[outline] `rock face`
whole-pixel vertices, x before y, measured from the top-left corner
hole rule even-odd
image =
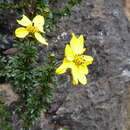
[[[87,49],[87,55],[90,55],[94,57],[94,62],[89,68],[90,72],[88,76],[88,84],[85,86],[73,86],[66,81],[70,81],[70,77],[65,75],[60,75],[58,84],[55,89],[54,99],[46,116],[42,116],[38,127],[33,130],[62,130],[63,127],[69,130],[127,130],[127,107],[128,83],[130,80],[130,24],[127,19],[124,13],[122,0],[84,0],[82,4],[78,6],[73,7],[71,17],[67,19],[62,19],[57,26],[56,30],[52,34],[52,38],[48,39],[49,43],[48,51],[53,51],[57,54],[58,60],[62,59],[64,55],[64,47],[69,41],[71,37],[71,32],[74,32],[78,35],[83,34],[85,38],[85,46]]]
[[[51,49],[57,53],[58,59],[62,59],[64,54],[64,50],[65,44],[69,42],[71,34],[71,32],[75,32],[78,35],[83,34],[86,40],[85,45],[87,48],[87,54],[94,57],[94,63],[89,68],[90,72],[88,78],[89,83],[85,87],[81,86],[76,87],[66,83],[67,79],[65,75],[58,76],[63,80],[59,80],[59,84],[56,89],[55,98],[48,113],[48,124],[44,123],[42,124],[41,129],[46,130],[51,130],[55,129],[68,128],[68,130],[126,130],[127,128],[126,120],[127,114],[126,115],[127,109],[126,110],[127,100],[128,88],[127,88],[130,75],[130,46],[129,42],[130,40],[130,36],[129,29],[130,25],[124,13],[122,0],[86,0],[79,6],[74,7],[72,12],[72,16],[68,19],[61,20],[57,27],[54,36],[57,32],[57,35],[52,38],[50,42],[52,47]],[[49,123],[54,126],[53,128],[49,127]]]
[[[9,105],[14,102],[18,100],[18,95],[13,92],[12,87],[10,84],[0,84],[0,101],[4,102],[5,104]]]
[[[15,10],[9,9],[0,9],[0,54],[5,50],[6,50],[12,47],[12,45],[14,41],[13,42],[13,37],[12,37],[14,34],[14,30],[16,27],[16,15],[14,11]]]

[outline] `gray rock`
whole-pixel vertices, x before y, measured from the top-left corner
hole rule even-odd
[[[124,70],[127,70],[129,73],[129,64],[128,62],[130,54],[130,43],[129,45],[130,38],[130,34],[128,30],[129,24],[127,19],[124,14],[122,6],[122,1],[120,0],[112,1],[114,0],[98,0],[94,1],[86,0],[79,6],[73,7],[72,15],[70,19],[65,19],[60,21],[55,32],[57,36],[52,38],[49,43],[52,48],[50,50],[54,49],[57,54],[58,59],[62,59],[64,56],[64,50],[65,46],[69,41],[71,37],[71,32],[74,32],[78,35],[83,34],[86,40],[85,42],[85,46],[87,49],[87,54],[94,57],[94,62],[89,68],[90,72],[88,78],[89,83],[85,86],[80,86],[76,87],[69,84],[69,87],[66,83],[67,79],[63,83],[60,79],[56,90],[54,102],[51,107],[48,119],[51,125],[55,125],[54,129],[63,128],[67,128],[70,130],[127,130],[126,120],[127,116],[126,114],[127,96],[128,93],[127,82],[130,81],[128,74],[124,74]],[[65,75],[58,76],[64,79]],[[62,36],[63,33],[68,34],[63,37]],[[99,11],[95,13],[96,9]]]
[[[13,39],[14,39],[13,37],[16,26],[16,15],[15,10],[11,9],[6,9],[6,8],[4,9],[0,9],[0,51],[1,51],[11,48],[14,42]]]
[[[70,76],[63,75],[59,75],[59,80],[58,84],[55,89],[54,99],[48,111],[47,116],[41,116],[41,120],[39,122],[38,127],[32,129],[39,130],[39,129],[46,130],[60,130],[66,128],[69,130],[127,130],[126,119],[127,117],[126,112],[128,89],[129,75],[130,67],[129,69],[130,46],[129,42],[130,38],[129,28],[130,24],[124,14],[122,2],[121,0],[86,0],[79,6],[75,6],[72,10],[72,14],[70,18],[61,20],[52,34],[52,38],[48,39],[49,45],[46,51],[50,51],[55,52],[57,56],[57,60],[62,60],[64,56],[64,50],[65,46],[69,41],[71,37],[71,32],[75,32],[77,36],[78,35],[83,34],[85,38],[85,46],[87,50],[86,54],[94,57],[94,62],[89,68],[90,72],[88,76],[88,83],[85,87],[80,85],[76,87],[70,84]]]

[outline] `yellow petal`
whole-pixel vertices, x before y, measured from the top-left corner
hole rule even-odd
[[[86,48],[83,48],[83,52],[82,55],[86,50]]]
[[[17,20],[18,23],[23,26],[27,26],[32,25],[32,23],[28,18],[28,16],[27,18],[24,14],[21,20]]]
[[[73,82],[72,80],[73,85],[78,85],[78,80],[73,79]]]
[[[85,69],[80,69],[79,67],[78,72],[78,79],[80,83],[84,85],[87,84],[87,80],[83,70]]]
[[[72,50],[68,44],[67,43],[65,50],[65,56],[66,56],[68,60],[72,61],[74,58],[74,54]]]
[[[79,70],[86,75],[89,73],[88,68],[86,65],[81,65],[80,67],[79,65]]]
[[[73,85],[77,85],[78,83],[78,69],[76,65],[75,64],[71,70],[71,71],[73,78],[73,83],[72,81]]]
[[[84,40],[83,35],[80,35],[79,38],[76,37],[74,33],[72,33],[72,39],[70,41],[70,45],[75,54],[82,54],[84,51]]]
[[[86,85],[87,84],[87,80],[85,75],[83,74],[84,75],[80,75],[78,79],[81,84]]]
[[[21,38],[27,37],[26,36],[30,33],[25,29],[27,28],[20,27],[16,29],[15,32],[16,37]]]
[[[93,57],[89,56],[84,56],[86,63],[86,65],[88,65],[92,64],[93,60]]]
[[[34,34],[36,39],[42,44],[48,45],[48,44],[45,39],[46,38],[42,37],[43,36],[39,33],[37,32],[35,33]]]
[[[57,75],[58,74],[62,74],[66,72],[67,68],[66,64],[64,64],[62,63],[56,70]]]
[[[80,47],[83,51],[84,43],[84,39],[83,35],[80,35],[78,38],[80,45]]]
[[[38,15],[34,17],[33,22],[35,27],[39,29],[40,32],[44,32],[43,29],[44,21],[44,17],[40,15]]]
[[[73,62],[68,61],[65,57],[63,61],[63,62],[56,70],[57,75],[58,74],[62,74],[65,73],[68,68],[72,68],[73,66]]]

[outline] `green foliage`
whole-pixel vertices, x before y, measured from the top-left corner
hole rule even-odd
[[[27,16],[30,16],[30,18],[37,14],[40,14],[44,16],[46,20],[45,29],[44,27],[45,32],[49,32],[53,30],[52,29],[56,26],[54,25],[60,21],[58,20],[64,17],[72,15],[71,14],[71,8],[76,5],[78,5],[83,1],[81,0],[67,0],[68,2],[65,6],[64,4],[63,10],[53,9],[51,9],[51,4],[58,2],[60,0],[23,0],[21,1],[16,4],[9,3],[5,2],[0,3],[0,7],[1,9],[8,8],[18,9],[17,13],[18,12],[21,13],[25,12]]]
[[[23,1],[20,1],[20,2],[16,4],[5,2],[0,2],[0,9],[6,9],[4,8],[8,9],[12,8],[13,9],[22,9],[24,6]]]
[[[70,130],[67,128],[63,128],[63,130]]]
[[[1,122],[0,129],[3,130],[12,130],[12,128],[10,126],[9,122],[11,115],[8,111],[7,108],[4,103],[0,102],[0,124]]]
[[[0,73],[1,74],[0,76],[2,76],[6,77],[6,80],[11,83],[14,87],[14,91],[20,96],[19,102],[20,102],[16,109],[17,109],[17,113],[19,113],[19,117],[24,121],[23,128],[27,129],[34,125],[35,123],[38,119],[41,111],[46,111],[47,109],[48,103],[50,103],[52,98],[52,94],[53,92],[52,86],[55,82],[55,56],[51,55],[48,56],[48,60],[44,63],[39,66],[38,59],[38,50],[34,44],[28,42],[26,43],[17,43],[17,47],[19,51],[15,56],[8,58],[8,62],[4,68],[4,73]],[[4,67],[5,60],[1,58],[1,61]]]
[[[78,5],[83,1],[81,0],[68,0],[68,3],[72,6]]]

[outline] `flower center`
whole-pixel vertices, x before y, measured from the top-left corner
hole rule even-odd
[[[33,33],[38,32],[38,29],[35,27],[31,25],[27,26],[26,28],[28,32]]]
[[[81,55],[75,55],[73,62],[77,65],[79,65],[77,66],[81,65],[85,63],[85,60],[83,56]]]

